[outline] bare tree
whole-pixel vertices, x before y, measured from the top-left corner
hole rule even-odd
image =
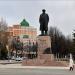
[[[61,33],[63,32],[59,32],[61,31],[56,27],[50,27],[49,32],[50,38],[51,36],[52,44],[51,42],[52,52],[56,55],[60,54],[59,55],[59,57],[66,57],[64,56],[68,53],[71,46],[72,45],[71,40],[70,38],[69,40],[67,36],[67,38]]]
[[[5,20],[4,21],[2,17],[1,19],[0,22],[0,31],[5,31],[3,32],[7,31],[7,24]]]
[[[2,55],[2,53],[6,52],[4,51],[7,43],[8,41],[8,37],[7,28],[7,24],[5,20],[2,19],[4,18],[1,18],[0,23],[0,42],[2,45],[1,49],[2,48],[1,50],[0,48],[0,58]]]

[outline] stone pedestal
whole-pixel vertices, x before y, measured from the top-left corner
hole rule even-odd
[[[38,54],[43,54],[44,52],[44,50],[49,49],[47,48],[51,49],[51,40],[50,36],[39,36],[37,37],[38,49]],[[51,53],[51,50],[50,51]]]
[[[53,53],[52,55],[51,52],[52,54],[51,47],[51,40],[50,36],[38,36],[37,40],[38,46],[38,59],[42,60],[42,59],[46,61],[53,61],[54,59]],[[48,55],[45,51],[47,50],[49,52]]]
[[[51,52],[51,40],[50,36],[39,36],[37,37],[38,49],[38,57],[34,59],[30,59],[24,60],[22,61],[22,65],[27,66],[65,66],[63,67],[67,66],[63,63],[58,61],[54,61],[54,56]],[[47,49],[49,50],[49,53],[47,53],[49,54],[45,53],[46,48]]]
[[[49,63],[53,61],[54,59],[53,53],[52,55],[51,52],[51,40],[50,36],[39,36],[37,37],[38,51],[38,57],[35,59],[28,59],[25,63],[25,61],[24,59],[22,63],[24,64],[22,65],[34,65],[36,66],[41,65],[42,66],[47,65],[51,65]],[[48,48],[49,53],[45,53],[45,49],[46,51]]]

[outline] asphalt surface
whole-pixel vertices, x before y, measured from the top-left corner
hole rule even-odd
[[[0,75],[75,75],[75,69],[74,71],[70,71],[67,69],[6,69],[2,68],[4,69],[0,69]]]

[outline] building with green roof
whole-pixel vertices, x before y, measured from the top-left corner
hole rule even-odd
[[[11,36],[15,36],[15,37],[19,36],[21,41],[25,44],[28,44],[30,40],[31,43],[36,42],[37,33],[37,29],[32,26],[30,26],[28,22],[24,19],[23,19],[20,24],[13,25],[13,26],[8,28],[8,30]]]
[[[21,23],[20,22],[21,26],[29,27],[29,24],[24,18]]]

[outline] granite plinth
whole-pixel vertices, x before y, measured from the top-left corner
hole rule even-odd
[[[32,66],[32,65],[38,66],[38,65],[41,65],[42,66],[42,65],[49,65],[50,62],[54,61],[54,57],[53,54],[51,53],[51,39],[50,36],[39,36],[37,37],[38,51],[37,53],[38,53],[38,55],[36,59],[28,59],[28,60],[23,60],[23,62],[22,63],[23,65],[31,65]],[[46,53],[46,50],[47,50],[47,52],[49,52],[49,53]],[[47,49],[48,49],[48,50]]]

